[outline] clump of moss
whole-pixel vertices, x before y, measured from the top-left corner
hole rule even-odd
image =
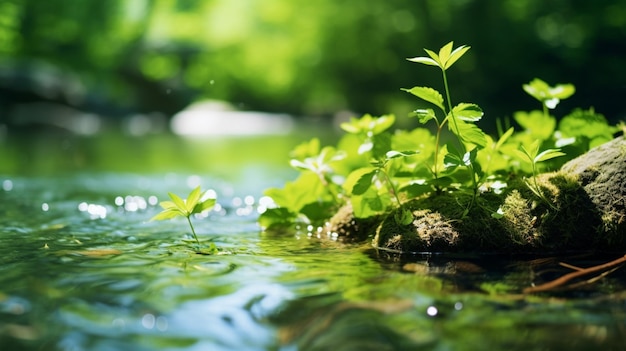
[[[449,221],[448,221],[439,213],[425,209],[412,211],[414,219],[409,225],[399,225],[394,218],[393,213],[385,218],[378,227],[373,242],[374,246],[403,252],[438,251],[448,250],[458,244],[459,234]]]
[[[332,220],[330,227],[341,236],[361,241],[373,236],[373,246],[403,252],[462,252],[537,253],[598,250],[622,250],[626,245],[626,142],[619,137],[614,145],[600,148],[601,154],[593,151],[576,159],[575,163],[564,166],[561,171],[540,174],[532,181],[542,196],[538,196],[521,180],[512,180],[504,194],[484,193],[475,198],[468,212],[467,205],[473,200],[473,194],[461,191],[453,191],[425,196],[402,204],[413,214],[413,221],[407,225],[399,225],[395,219],[395,211],[391,211],[385,218],[355,219],[350,207],[343,208]],[[605,173],[613,177],[607,180]],[[374,235],[372,226],[377,227]]]
[[[531,207],[531,201],[523,197],[516,188],[506,196],[501,207],[502,218],[500,219],[502,226],[513,243],[521,245],[532,245],[535,241],[537,235],[537,231],[535,225],[537,217],[532,214]]]

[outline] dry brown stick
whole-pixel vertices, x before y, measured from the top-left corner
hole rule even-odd
[[[533,293],[546,291],[554,289],[564,284],[573,279],[589,274],[596,272],[605,270],[621,264],[626,262],[626,254],[622,257],[607,263],[587,268],[570,273],[552,281],[539,285],[526,288],[522,291],[525,293]]]

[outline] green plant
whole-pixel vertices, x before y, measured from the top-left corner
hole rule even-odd
[[[189,225],[194,238],[197,244],[197,253],[204,253],[200,248],[200,242],[191,221],[191,216],[209,210],[217,203],[215,198],[206,197],[206,192],[202,194],[200,185],[192,190],[186,200],[173,193],[168,193],[168,194],[172,201],[164,201],[160,202],[160,206],[164,209],[159,213],[150,219],[153,220],[164,220],[179,217],[185,217]],[[212,242],[209,253],[213,253],[218,250]]]
[[[397,225],[407,225],[413,221],[413,201],[436,196],[445,192],[464,208],[459,217],[468,217],[473,205],[486,206],[477,200],[480,192],[492,192],[496,196],[507,193],[506,189],[512,178],[529,177],[525,183],[540,199],[553,206],[540,187],[537,177],[543,171],[558,168],[558,161],[566,161],[609,139],[619,128],[608,125],[606,119],[592,109],[584,110],[576,109],[559,121],[547,112],[573,93],[574,87],[569,84],[552,87],[537,78],[523,88],[542,103],[543,111],[517,111],[513,117],[523,129],[500,125],[498,138],[489,136],[475,124],[483,115],[482,109],[471,102],[452,105],[446,71],[470,49],[467,45],[454,49],[451,41],[437,52],[426,50],[428,56],[409,59],[415,62],[439,67],[442,73],[446,99],[434,88],[420,86],[404,90],[435,106],[431,108],[418,109],[413,113],[422,125],[434,120],[436,132],[421,127],[408,130],[394,127],[396,119],[393,115],[372,116],[368,114],[341,124],[344,133],[335,146],[321,147],[318,138],[301,144],[292,151],[290,165],[300,172],[298,177],[281,188],[269,188],[264,193],[275,201],[259,216],[259,224],[266,229],[304,224],[323,227],[345,205],[350,205],[350,212],[355,218],[379,220],[392,214]],[[500,208],[493,216],[500,219],[504,214]],[[447,132],[452,135],[451,141],[445,142]]]
[[[570,97],[575,93],[575,87],[571,84],[558,84],[554,87],[550,86],[544,81],[538,78],[534,78],[530,83],[523,85],[523,90],[536,99],[541,102],[544,116],[548,116],[548,109],[555,109],[560,101]]]
[[[453,170],[460,166],[465,166],[469,171],[475,200],[477,193],[479,180],[482,175],[479,164],[476,162],[477,150],[486,146],[485,133],[473,123],[479,121],[483,115],[483,111],[478,105],[470,103],[460,103],[453,107],[450,95],[450,90],[446,73],[448,69],[468,51],[471,47],[463,45],[453,50],[453,42],[449,42],[439,50],[438,54],[430,50],[425,50],[429,57],[417,57],[409,59],[409,61],[435,66],[441,69],[445,93],[445,102],[441,93],[430,87],[419,86],[404,90],[436,106],[443,115],[439,117],[433,109],[418,109],[413,113],[423,125],[433,119],[437,126],[435,151],[433,163],[433,174],[435,179],[439,178],[440,173],[439,166],[439,154],[442,148],[440,144],[441,136],[444,126],[448,123],[448,129],[456,138],[457,144],[446,144],[446,152],[444,158],[444,165],[447,171]]]
[[[522,144],[521,150],[517,150],[518,154],[532,166],[532,181],[526,180],[526,184],[533,193],[554,209],[556,209],[552,203],[544,194],[537,182],[537,177],[538,173],[537,168],[538,163],[554,158],[567,155],[558,149],[549,149],[539,152],[540,141],[536,140],[531,146],[529,151]]]

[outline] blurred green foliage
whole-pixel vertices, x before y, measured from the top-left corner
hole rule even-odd
[[[11,62],[47,62],[79,78],[85,91],[77,105],[97,105],[111,114],[132,111],[161,111],[170,115],[198,98],[225,99],[245,109],[288,112],[298,115],[328,115],[343,110],[375,114],[394,113],[400,117],[416,108],[414,100],[399,90],[415,81],[433,81],[434,73],[411,64],[404,59],[421,54],[424,47],[438,47],[451,40],[474,47],[471,54],[453,69],[462,71],[463,80],[451,81],[456,98],[462,101],[475,101],[485,109],[486,118],[494,119],[528,107],[531,98],[520,93],[519,86],[538,76],[553,84],[564,81],[571,82],[579,88],[571,106],[593,107],[612,118],[622,117],[625,111],[621,99],[626,92],[623,54],[626,50],[626,9],[621,0],[414,0],[359,1],[355,0],[205,0],[106,0],[0,0],[0,70],[12,69]],[[0,95],[10,94],[11,85],[0,81]]]

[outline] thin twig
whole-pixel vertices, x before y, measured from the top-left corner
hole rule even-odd
[[[539,285],[526,288],[522,291],[525,293],[532,293],[548,291],[559,287],[563,285],[569,281],[576,278],[597,272],[613,268],[614,267],[626,262],[626,255],[622,256],[622,257],[607,263],[587,268],[570,273],[552,281]]]
[[[573,270],[576,271],[581,271],[585,269],[583,268],[572,265],[569,264],[564,262],[559,262],[559,265]]]

